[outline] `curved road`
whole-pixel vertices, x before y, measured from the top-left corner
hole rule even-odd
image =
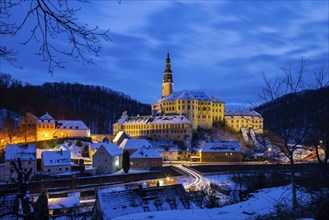
[[[193,170],[188,168],[181,165],[175,165],[173,166],[182,172],[187,174],[195,180],[192,183],[184,184],[185,189],[187,190],[191,188],[196,188],[198,189],[204,186],[210,185],[210,183],[208,179],[204,178],[204,177]]]

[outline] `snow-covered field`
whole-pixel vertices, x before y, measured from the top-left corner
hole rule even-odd
[[[113,218],[117,220],[122,219],[126,220],[131,219],[131,220],[142,219],[187,219],[191,220],[210,219],[232,219],[236,220],[241,219],[250,219],[259,215],[267,214],[274,210],[275,204],[283,199],[291,200],[291,185],[280,187],[268,188],[260,190],[256,193],[255,193],[246,201],[222,207],[223,208],[205,209],[174,210],[154,212],[148,212],[140,213]],[[298,195],[303,192],[298,191]]]

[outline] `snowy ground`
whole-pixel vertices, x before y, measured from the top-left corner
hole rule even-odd
[[[236,220],[241,219],[251,219],[259,215],[263,215],[269,213],[274,210],[274,205],[278,202],[284,199],[291,200],[291,185],[286,186],[270,188],[260,190],[252,195],[249,200],[231,205],[225,206],[221,208],[207,209],[174,210],[163,211],[159,212],[150,212],[140,213],[114,218],[115,220],[124,219],[124,220],[133,219],[187,219],[191,220],[208,219],[232,219]],[[298,193],[301,194],[300,190]]]

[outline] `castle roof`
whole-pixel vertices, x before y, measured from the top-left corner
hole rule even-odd
[[[56,129],[66,129],[83,130],[89,130],[89,129],[85,124],[83,121],[79,120],[57,120],[56,123]]]
[[[130,116],[124,115],[115,123],[120,124],[191,124],[191,122],[183,115],[175,115],[155,116]]]
[[[212,94],[209,95],[204,92],[200,91],[191,92],[191,91],[184,90],[184,91],[177,92],[173,92],[171,95],[158,99],[157,102],[158,103],[173,101],[180,100],[194,100],[206,102],[223,103],[216,95]]]
[[[225,110],[225,114],[224,118],[226,119],[235,118],[235,119],[237,118],[254,119],[262,119],[262,116],[257,112],[253,110],[227,110],[226,112]]]
[[[38,119],[42,120],[54,120],[54,118],[47,113],[45,114]]]

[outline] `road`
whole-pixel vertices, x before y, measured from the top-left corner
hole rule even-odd
[[[192,183],[187,182],[189,183],[184,184],[185,189],[188,190],[192,188],[196,189],[200,189],[202,186],[206,186],[210,185],[210,184],[209,180],[203,177],[203,176],[191,169],[183,166],[181,165],[174,165],[175,168],[188,175],[194,180]]]

